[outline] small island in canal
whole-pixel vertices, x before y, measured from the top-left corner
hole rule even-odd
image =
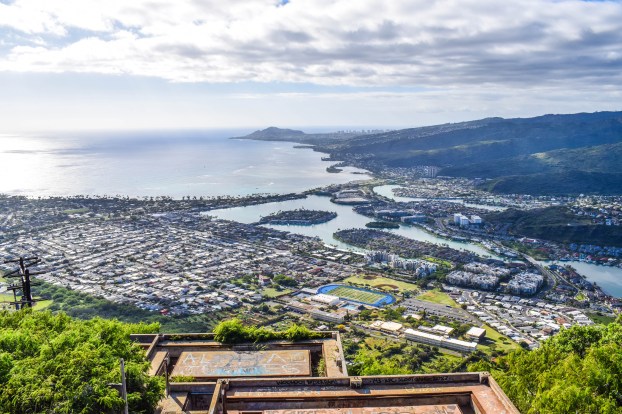
[[[375,221],[373,222],[369,222],[364,225],[368,228],[383,229],[396,229],[401,227],[398,223],[390,222],[383,222]]]
[[[258,224],[289,225],[313,225],[327,222],[337,217],[337,213],[335,212],[316,210],[308,210],[303,208],[300,209],[284,211],[280,211],[261,218]]]

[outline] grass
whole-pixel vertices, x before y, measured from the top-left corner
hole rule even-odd
[[[269,298],[274,298],[286,295],[292,292],[292,290],[290,289],[283,289],[279,291],[274,288],[269,287],[265,287],[261,292],[262,295]]]
[[[486,338],[477,346],[480,350],[488,354],[489,354],[494,350],[504,353],[504,354],[509,352],[521,348],[518,344],[506,336],[501,334],[491,327],[487,325],[482,326],[486,331]],[[490,346],[494,343],[494,347]]]
[[[33,309],[34,310],[38,311],[43,310],[49,307],[53,302],[53,300],[39,300],[41,301],[37,301]],[[12,294],[10,293],[3,293],[1,294],[0,295],[0,302],[5,302],[10,301],[11,303],[14,299]],[[13,305],[2,303],[0,306],[13,307]]]
[[[363,291],[345,286],[340,286],[328,292],[328,294],[336,296],[343,298],[365,303],[372,305],[386,296],[378,293]]]
[[[443,305],[447,305],[456,308],[460,307],[453,299],[446,294],[437,290],[433,290],[431,291],[427,291],[417,296],[416,299],[426,301]]]
[[[406,291],[419,291],[419,287],[417,285],[410,283],[396,280],[385,277],[366,276],[370,278],[368,279],[362,276],[353,276],[341,281],[341,283],[350,283],[354,285],[366,285],[373,288],[381,290],[387,290],[391,291],[391,289],[383,289],[383,285],[390,285],[394,286],[398,288],[399,293],[403,293]]]
[[[615,321],[616,318],[614,317],[609,316],[597,313],[587,313],[588,317],[593,321],[598,324],[600,324],[607,325]]]
[[[39,311],[47,309],[48,307],[52,305],[53,301],[54,300],[40,300],[42,301],[37,301],[34,307],[33,308],[34,310]]]
[[[583,301],[587,299],[585,295],[581,292],[578,292],[575,297],[576,300],[579,301]]]
[[[450,269],[453,268],[453,264],[449,261],[430,256],[424,256],[420,259],[425,260],[434,263],[438,264],[440,266],[445,267]]]
[[[13,294],[11,293],[0,293],[0,302],[9,301],[13,301]]]

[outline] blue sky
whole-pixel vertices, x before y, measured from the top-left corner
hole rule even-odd
[[[620,1],[508,0],[383,1],[379,0],[237,0],[233,2],[212,1],[114,0],[1,0],[0,9],[0,129],[5,130],[265,127],[270,125],[295,127],[404,127],[500,116],[507,117],[622,109],[622,5]]]

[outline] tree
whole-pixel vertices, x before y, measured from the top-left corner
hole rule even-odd
[[[160,325],[125,324],[115,320],[94,319],[87,321],[73,319],[63,313],[37,312],[27,309],[17,312],[0,312],[0,413],[114,413],[119,411],[123,404],[118,392],[107,385],[120,382],[119,359],[125,359],[128,384],[128,400],[131,412],[140,413],[152,412],[157,403],[163,395],[163,380],[159,377],[150,377],[147,372],[150,366],[143,349],[129,339],[130,333],[152,333],[158,331]]]
[[[367,309],[363,310],[359,313],[359,319],[362,320],[370,320],[372,316],[372,314],[371,310]]]
[[[297,286],[297,281],[293,278],[281,274],[277,275],[273,278],[273,282],[278,284],[282,286],[293,287]]]
[[[617,321],[606,326],[600,325],[586,327],[574,326],[543,342],[541,347],[532,351],[520,349],[498,359],[494,362],[481,361],[469,366],[470,371],[486,370],[490,372],[521,412],[528,414],[588,413],[611,414],[622,412],[622,325],[619,317]]]

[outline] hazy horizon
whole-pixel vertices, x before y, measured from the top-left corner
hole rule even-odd
[[[475,121],[488,118],[523,119],[552,115],[571,115],[583,113],[616,112],[622,112],[622,107],[595,111],[568,112],[562,113],[543,113],[527,116],[516,116],[508,117],[493,115],[476,118],[450,120],[445,122],[416,124],[410,125],[327,125],[275,125],[235,126],[237,125],[215,127],[211,126],[201,127],[180,126],[154,127],[143,126],[125,127],[117,127],[95,126],[88,128],[71,129],[67,128],[52,128],[36,130],[0,130],[0,137],[7,136],[24,135],[33,136],[66,134],[77,136],[108,134],[137,133],[147,133],[151,132],[160,134],[170,132],[198,133],[213,132],[231,133],[230,138],[243,137],[252,133],[272,127],[283,129],[299,130],[309,134],[318,133],[326,133],[342,131],[391,130],[407,129]]]

